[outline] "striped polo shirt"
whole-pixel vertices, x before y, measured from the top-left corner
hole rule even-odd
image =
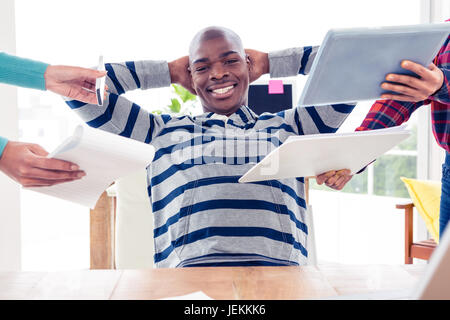
[[[154,220],[154,259],[156,267],[219,266],[283,265],[305,265],[308,254],[307,247],[308,231],[304,193],[304,181],[303,177],[240,184],[238,179],[272,150],[282,144],[289,136],[335,132],[354,108],[352,104],[292,108],[275,114],[265,113],[258,116],[248,106],[243,106],[229,117],[207,112],[197,116],[153,115],[121,95],[126,91],[139,88],[146,89],[171,85],[167,61],[136,61],[132,62],[106,64],[109,91],[104,106],[91,105],[75,101],[67,101],[68,105],[90,126],[151,144],[156,148],[154,160],[148,167],[148,194],[151,202]],[[295,76],[301,69],[304,74],[308,72],[317,48],[306,47],[270,53],[271,76]]]

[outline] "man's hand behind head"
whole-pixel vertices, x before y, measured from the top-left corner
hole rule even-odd
[[[256,80],[263,75],[269,73],[269,62],[268,53],[263,52],[251,49],[245,49],[247,56],[250,61],[250,83]]]
[[[182,86],[186,89],[193,94],[197,94],[192,85],[192,80],[191,75],[189,69],[189,56],[185,56],[168,63],[171,80],[172,84],[173,82]]]

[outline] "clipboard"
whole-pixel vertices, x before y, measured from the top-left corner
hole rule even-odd
[[[270,152],[267,156],[248,171],[238,180],[240,183],[301,177],[309,177],[316,176],[331,170],[349,169],[354,174],[410,136],[410,131],[406,129],[406,125],[392,128],[336,134],[321,134],[297,136],[291,136],[279,147]]]
[[[300,97],[298,105],[303,106],[322,105],[354,102],[375,99],[388,92],[380,87],[381,83],[386,82],[385,78],[388,73],[406,74],[418,76],[399,66],[402,60],[410,60],[426,67],[431,63],[450,33],[450,23],[438,23],[403,26],[368,28],[334,29],[329,30],[324,39],[313,62],[310,73]]]
[[[46,187],[28,188],[31,190],[48,195],[76,203],[93,209],[100,196],[112,182],[118,179],[144,169],[153,161],[155,150],[154,146],[107,132],[102,130],[92,128],[86,125],[80,125],[75,128],[75,131],[46,157],[69,161],[78,164],[81,170],[86,171],[86,176],[81,179]]]

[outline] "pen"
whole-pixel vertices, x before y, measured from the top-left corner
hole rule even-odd
[[[96,89],[97,103],[100,107],[101,106],[103,105],[103,101],[105,86],[105,81],[106,75],[105,77],[101,77],[96,79]],[[100,54],[99,61],[99,62],[97,70],[101,71],[105,71],[105,67],[102,54],[101,56]]]

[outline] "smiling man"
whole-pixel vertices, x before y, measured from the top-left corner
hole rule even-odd
[[[353,109],[354,105],[339,105],[315,107],[300,107],[273,114],[256,115],[247,105],[248,84],[267,72],[274,77],[289,76],[308,73],[317,48],[307,47],[285,50],[268,54],[253,50],[245,51],[240,39],[233,31],[224,28],[210,27],[200,31],[191,42],[189,55],[168,63],[164,61],[134,61],[106,64],[109,91],[103,107],[68,100],[69,106],[91,126],[153,145],[156,149],[155,158],[148,168],[148,194],[152,205],[154,221],[155,265],[159,267],[279,265],[304,265],[307,261],[308,226],[305,221],[307,212],[304,197],[304,178],[275,180],[244,184],[237,183],[239,178],[272,150],[285,141],[289,136],[335,132]],[[198,116],[153,115],[124,97],[123,93],[130,90],[170,86],[171,82],[181,84],[199,97],[205,112]]]
[[[230,30],[210,28],[202,31],[195,36],[191,43],[189,53],[191,80],[192,87],[200,99],[203,107],[205,111],[223,114],[228,116],[234,113],[242,106],[247,104],[248,89],[249,83],[249,70],[250,62],[244,50],[243,46],[239,37]]]

